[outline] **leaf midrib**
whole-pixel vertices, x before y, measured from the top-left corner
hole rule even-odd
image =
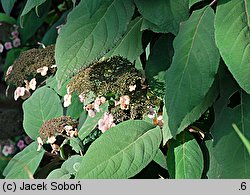
[[[135,145],[135,143],[139,140],[144,138],[142,137],[146,137],[147,134],[149,134],[149,138],[150,136],[149,132],[150,134],[154,129],[158,128],[156,127],[154,128],[150,130],[149,130],[143,134],[135,140],[121,150],[113,155],[108,159],[99,164],[93,169],[86,173],[85,176],[90,174],[94,170],[99,167],[101,167],[104,163],[109,162],[112,158],[113,160],[113,157],[117,156],[121,153],[122,153],[128,149],[129,148],[131,147],[129,146]],[[103,172],[105,170],[104,168]]]

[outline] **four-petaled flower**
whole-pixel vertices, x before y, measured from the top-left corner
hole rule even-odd
[[[10,42],[5,42],[5,44],[4,45],[6,50],[8,50],[12,49],[12,43]]]
[[[43,66],[43,67],[37,69],[37,73],[41,73],[42,76],[46,76],[47,75],[48,67],[47,66]]]
[[[109,129],[110,128],[116,125],[115,124],[113,121],[113,115],[110,113],[105,112],[104,117],[98,121],[98,129],[102,131],[102,133],[103,133]]]

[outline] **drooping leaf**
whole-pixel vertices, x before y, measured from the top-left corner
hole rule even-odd
[[[4,10],[7,15],[10,15],[11,12],[13,7],[14,7],[14,3],[15,5],[16,0],[1,0],[1,4]]]
[[[108,111],[108,102],[105,102],[104,104],[100,106],[100,112],[97,112],[95,116],[93,117],[87,116],[87,117],[83,124],[79,130],[78,135],[81,140],[82,140],[88,136],[93,130],[97,125],[99,120],[103,117],[104,113]]]
[[[16,22],[16,20],[10,16],[7,15],[3,13],[0,13],[0,22],[5,22],[9,24],[15,24]]]
[[[170,145],[169,150],[168,148],[167,161],[168,169],[170,176],[170,178],[181,179],[200,179],[202,174],[204,164],[203,155],[198,143],[197,142],[191,133],[187,131],[184,131],[176,137],[176,140],[172,140],[169,145]]]
[[[159,165],[163,168],[167,170],[167,163],[166,158],[163,153],[162,153],[160,149],[159,148],[153,160]]]
[[[13,157],[8,164],[3,173],[6,177],[6,179],[30,179],[34,176],[33,175],[38,167],[40,162],[41,161],[44,154],[44,150],[42,149],[39,151],[37,151],[38,146],[37,142],[33,142],[20,152]]]
[[[27,1],[23,10],[21,14],[21,18],[22,17],[28,13],[34,8],[36,8],[36,12],[37,16],[41,15],[39,14],[37,9],[38,7],[39,6],[45,2],[47,1],[45,0],[27,0]]]
[[[250,15],[249,17],[250,9],[250,2],[246,0],[222,0],[218,2],[215,20],[215,35],[216,43],[219,49],[220,53],[222,57],[229,69],[232,74],[241,87],[248,93],[250,93],[250,81],[249,83],[250,72],[245,70],[249,70],[250,64],[249,60],[250,52],[250,46],[249,48],[250,40]]]
[[[72,156],[68,159],[62,164],[61,168],[53,170],[47,177],[47,179],[69,179],[73,176],[71,175],[75,175],[78,170],[80,166],[81,160],[82,162],[82,157],[78,155],[73,155],[75,156]]]
[[[130,21],[134,11],[134,6],[132,0],[122,1],[124,0],[108,0],[102,1],[82,0],[68,16],[67,23],[63,26],[57,39],[55,57],[58,68],[56,76],[60,86],[79,69],[88,65],[89,63],[103,55],[107,50],[112,48],[126,31],[129,21]]]
[[[40,16],[41,17],[37,17],[35,10],[33,8],[30,12],[23,16],[19,18],[20,25],[24,27],[23,28],[19,28],[20,37],[23,44],[27,42],[36,32],[38,28],[42,25],[45,19],[50,8],[51,2],[51,0],[49,0],[37,8],[39,10]]]
[[[161,133],[160,128],[153,125],[149,123],[142,121],[132,120],[130,121],[126,121],[117,125],[117,126],[111,128],[97,139],[91,145],[84,156],[80,166],[79,170],[76,175],[76,178],[129,178],[137,174],[151,162],[155,156],[158,150],[161,140]]]
[[[143,30],[148,29],[157,32],[165,33],[170,32],[176,35],[178,33],[179,29],[180,22],[184,21],[188,18],[189,14],[189,4],[188,0],[177,0],[179,1],[173,0],[146,0],[148,1],[142,0],[135,0],[135,2],[138,8],[144,19],[142,28]]]
[[[202,9],[195,11],[188,20],[181,25],[180,31],[174,41],[174,48],[175,52],[172,63],[166,74],[166,87],[165,104],[168,117],[168,122],[171,132],[176,135],[176,132],[181,125],[183,120],[197,105],[201,104],[213,83],[219,64],[219,53],[215,44],[214,37],[214,15],[213,11],[209,6]]]
[[[26,100],[23,104],[24,117],[23,124],[25,131],[31,138],[35,140],[39,135],[39,130],[45,121],[46,121],[52,118],[62,116],[63,114],[63,109],[59,98],[55,92],[51,89],[46,87],[43,87],[36,90],[29,99]]]
[[[125,34],[112,50],[105,55],[105,57],[110,57],[114,56],[119,55],[126,58],[130,61],[133,61],[137,59],[139,55],[143,52],[142,47],[141,38],[142,40],[142,32],[141,30],[142,18],[138,18],[134,20],[129,23],[127,31]]]
[[[248,139],[250,139],[250,130],[249,132],[250,124],[249,118],[250,116],[250,96],[241,90],[240,91],[241,104],[233,108],[227,107],[227,104],[225,104],[223,109],[218,115],[216,107],[215,108],[216,115],[215,116],[215,122],[212,128],[211,132],[214,139],[208,146],[209,151],[210,155],[210,167],[208,173],[209,178],[233,179],[237,179],[250,178],[250,156],[246,148],[242,142],[233,128],[232,125],[234,122],[241,130],[243,135]]]
[[[153,91],[158,95],[163,97],[165,93],[165,73],[166,71],[169,67],[172,61],[172,58],[174,54],[173,46],[173,42],[174,36],[171,34],[165,34],[167,35],[162,35],[155,43],[151,49],[150,54],[146,63],[145,72],[145,73],[148,83]]]

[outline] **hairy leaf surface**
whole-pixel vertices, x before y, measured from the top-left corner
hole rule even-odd
[[[250,63],[249,59],[250,53],[250,2],[247,0],[222,0],[218,2],[215,20],[215,35],[216,43],[219,49],[221,55],[227,66],[234,77],[241,87],[248,93],[250,93],[250,84],[249,80],[250,76]]]
[[[124,1],[122,0],[108,0],[102,1],[82,0],[76,8],[68,15],[67,22],[61,29],[56,45],[55,57],[58,68],[56,76],[60,86],[71,76],[79,70],[80,68],[85,67],[90,63],[103,55],[117,43],[121,37],[127,30],[127,26],[134,12],[134,6],[131,0]]]
[[[23,103],[23,107],[24,115],[23,125],[26,133],[34,140],[39,136],[39,130],[45,121],[46,121],[55,117],[58,117],[63,115],[63,110],[59,97],[52,89],[45,87],[44,87],[37,89],[32,95],[32,96]]]
[[[161,132],[160,128],[153,125],[149,123],[142,121],[133,120],[129,121],[126,121],[117,125],[117,126],[111,128],[102,135],[96,140],[92,144],[89,148],[84,156],[79,170],[76,176],[78,178],[129,178],[137,174],[151,162],[155,156],[158,150],[161,140]]]
[[[44,150],[42,149],[39,151],[37,151],[38,146],[37,142],[33,142],[20,152],[13,157],[8,164],[3,173],[6,177],[6,179],[31,179],[33,176],[41,161],[44,154]]]
[[[210,7],[206,7],[201,10],[195,11],[187,21],[181,25],[180,31],[174,41],[174,50],[175,52],[172,63],[166,74],[166,87],[165,104],[169,122],[168,120],[169,127],[172,132],[176,132],[179,128],[183,120],[197,105],[201,104],[214,81],[215,75],[217,71],[219,63],[219,53],[215,44],[214,37],[214,15],[213,11]]]

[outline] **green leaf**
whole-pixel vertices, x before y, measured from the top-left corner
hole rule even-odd
[[[63,96],[67,94],[67,84],[68,84],[70,80],[67,80],[59,90],[58,87],[58,81],[57,81],[55,76],[52,77],[51,76],[48,80],[47,78],[46,85],[47,86],[51,88],[56,91],[56,93],[60,95],[61,96]]]
[[[93,117],[87,116],[87,117],[85,121],[81,127],[78,133],[79,138],[82,140],[88,136],[94,129],[97,125],[98,121],[102,118],[105,112],[108,112],[108,104],[109,106],[108,102],[105,102],[104,104],[100,106],[100,112],[97,112],[95,116],[95,117],[91,118]]]
[[[48,176],[47,179],[70,179],[72,175],[75,175],[79,168],[80,164],[82,160],[82,157],[78,155],[73,155],[75,156],[72,156],[68,159],[62,164],[61,168],[53,170]]]
[[[6,177],[6,179],[30,179],[32,178],[40,163],[44,154],[44,150],[42,149],[39,151],[37,151],[38,146],[37,142],[34,142],[29,145],[23,150],[14,156],[8,164],[3,173]]]
[[[39,14],[37,8],[45,2],[47,1],[45,0],[27,0],[27,1],[23,10],[21,14],[21,18],[22,17],[28,13],[34,8],[36,8],[36,12],[37,16],[41,15]]]
[[[215,80],[212,86],[209,90],[202,102],[195,107],[191,112],[187,114],[185,118],[183,119],[181,124],[179,128],[177,130],[173,130],[173,131],[169,128],[168,121],[168,116],[166,112],[166,108],[164,106],[163,111],[163,118],[164,124],[162,129],[163,135],[163,144],[165,145],[169,139],[176,136],[176,135],[182,131],[190,124],[199,119],[204,112],[215,102],[217,97],[218,97],[219,91],[219,84],[218,80]]]
[[[0,22],[4,22],[10,24],[15,24],[16,22],[17,21],[13,18],[3,13],[0,13]]]
[[[160,149],[159,148],[153,160],[159,165],[163,168],[167,170],[167,163],[166,158],[163,153],[162,153]]]
[[[170,176],[170,178],[181,179],[200,179],[202,174],[203,168],[203,160],[203,155],[198,143],[196,141],[191,133],[187,131],[184,131],[176,137],[176,140],[172,140],[169,145],[170,145],[169,150],[168,148],[167,161],[168,169]]]
[[[179,1],[173,0],[146,0],[148,1],[142,0],[135,0],[135,2],[138,8],[144,19],[142,26],[143,30],[147,29],[151,30],[155,32],[165,33],[170,32],[176,35],[177,34],[179,30],[179,23],[188,19],[189,13],[189,4],[188,0],[177,0]]]
[[[46,87],[42,87],[42,88],[37,89],[28,100],[26,100],[23,104],[24,117],[23,124],[25,131],[32,139],[36,139],[39,135],[39,130],[45,121],[46,121],[53,118],[58,117],[63,115],[63,109],[59,98],[55,92],[51,89]]]
[[[165,34],[160,37],[151,48],[150,54],[146,63],[145,72],[145,73],[148,83],[153,91],[154,91],[156,95],[163,97],[165,93],[165,73],[166,71],[169,67],[172,61],[172,58],[174,54],[173,45],[174,36],[171,34]]]
[[[121,39],[117,45],[109,52],[104,56],[106,57],[110,57],[118,55],[126,58],[130,61],[133,61],[137,59],[143,51],[142,49],[142,45],[141,41],[142,37],[142,31],[140,30],[142,22],[142,18],[138,18],[130,22],[129,26],[128,24],[128,29],[124,36]]]
[[[67,15],[70,11],[65,11],[67,12],[64,12],[60,18],[60,19],[57,20],[49,29],[45,34],[43,37],[42,41],[41,41],[44,45],[48,45],[55,44],[56,42],[56,40],[58,36],[58,31],[56,27],[57,27],[65,22]]]
[[[43,23],[46,18],[49,11],[50,10],[51,0],[47,1],[36,9],[39,9],[39,13],[41,13],[40,17],[37,17],[35,10],[33,8],[30,12],[23,16],[19,18],[19,21],[23,27],[24,28],[19,28],[19,31],[21,39],[23,44],[27,42],[37,31],[37,30]]]
[[[250,142],[242,133],[239,129],[236,124],[232,124],[233,127],[236,132],[240,138],[242,142],[245,146],[250,156]]]
[[[111,128],[97,139],[91,145],[84,156],[80,166],[79,170],[76,175],[76,178],[129,178],[137,174],[151,162],[155,156],[158,150],[162,137],[160,128],[146,122],[137,120],[131,120],[120,123],[116,126]]]
[[[250,130],[249,132],[250,124],[249,118],[250,116],[250,96],[241,90],[240,91],[241,104],[234,108],[227,107],[227,104],[225,104],[223,109],[218,116],[217,111],[217,107],[215,107],[215,122],[212,128],[211,132],[214,139],[213,142],[208,145],[210,156],[210,167],[208,173],[209,178],[233,179],[237,179],[250,178],[250,156],[246,148],[235,131],[232,126],[233,123],[237,125],[241,130],[243,135],[248,139],[250,139]]]
[[[250,46],[249,48],[250,40],[250,15],[249,17],[250,9],[250,2],[246,0],[222,0],[218,2],[215,20],[215,33],[216,43],[219,49],[220,53],[222,57],[229,69],[232,74],[241,87],[248,93],[250,93],[250,84],[249,80],[250,76],[250,72],[245,70],[248,70],[250,66],[249,55],[250,57]]]
[[[3,9],[7,15],[10,15],[11,12],[13,7],[14,7],[14,5],[16,1],[17,0],[1,0],[1,4],[3,8]]]
[[[67,109],[67,115],[70,116],[75,119],[78,119],[83,111],[84,111],[83,108],[83,103],[80,102],[79,98],[76,93],[73,93],[72,97],[72,101],[70,106]]]
[[[168,117],[168,122],[170,130],[176,135],[176,132],[180,127],[183,120],[197,105],[201,104],[213,83],[219,64],[219,53],[215,44],[214,37],[214,15],[213,11],[209,6],[201,10],[195,11],[191,16],[188,21],[182,23],[179,34],[177,36],[174,41],[174,48],[175,52],[171,66],[166,72],[166,87],[165,104]]]
[[[103,55],[107,50],[112,48],[126,31],[127,30],[127,26],[134,12],[134,6],[132,0],[122,1],[124,0],[108,0],[102,1],[82,0],[71,12],[68,16],[66,24],[62,28],[58,37],[56,44],[55,58],[58,69],[56,73],[56,77],[59,82],[59,86],[80,69],[87,66],[90,63]]]

